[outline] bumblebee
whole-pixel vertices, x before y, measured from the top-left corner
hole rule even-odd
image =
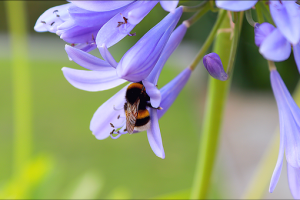
[[[142,82],[137,82],[139,83],[133,83],[128,86],[125,97],[127,102],[125,102],[124,107],[126,118],[126,130],[131,134],[135,131],[144,131],[150,128],[150,114],[148,110],[147,111],[147,107],[149,107],[153,108],[150,103],[150,98],[146,92],[145,88]],[[157,109],[161,109],[161,107],[157,107],[159,108],[154,108]]]

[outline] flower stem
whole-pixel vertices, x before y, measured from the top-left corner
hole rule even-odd
[[[240,18],[240,14],[235,12],[234,15],[235,21],[236,21],[235,25],[233,38],[230,51],[230,56],[227,68],[227,73],[229,78],[231,76],[232,68],[233,68],[236,55],[237,48],[239,39],[241,22]]]
[[[194,12],[198,11],[204,7],[208,0],[205,0],[203,1],[199,4],[195,6],[183,6],[183,12]]]
[[[262,13],[262,9],[261,5],[257,3],[255,7],[256,9],[257,16],[258,20],[259,25],[260,24],[264,22],[264,18]]]
[[[192,25],[197,21],[205,14],[210,10],[210,6],[209,3],[205,2],[205,3],[200,10],[196,13],[190,18],[188,18],[190,19],[183,21],[189,25],[187,26],[191,26]]]
[[[252,178],[248,186],[244,195],[243,194],[243,199],[262,199],[264,194],[265,194],[268,187],[269,186],[272,175],[278,156],[278,152],[280,141],[280,136],[279,138],[280,133],[279,126],[276,131],[261,160],[254,173],[255,174],[251,176]],[[298,82],[297,86],[293,95],[294,99],[298,106],[300,105],[300,82]]]
[[[269,71],[276,70],[276,67],[273,61],[267,60],[268,62]]]
[[[30,79],[28,58],[27,54],[28,50],[27,39],[26,26],[25,1],[6,1],[6,7],[8,23],[10,34],[10,39],[12,59],[11,67],[12,71],[13,98],[14,126],[14,153],[13,157],[14,163],[13,170],[14,176],[18,176],[18,174],[24,166],[29,160],[31,148],[31,133],[32,129],[31,124],[32,120],[31,109],[31,100]],[[22,187],[21,185],[18,187]]]
[[[217,32],[226,16],[226,11],[224,10],[220,10],[217,21],[216,21],[214,26],[205,42],[200,50],[191,64],[190,67],[191,71],[192,69],[193,71],[203,57],[208,49],[211,45],[214,40],[215,37]]]
[[[227,97],[230,86],[231,78],[227,81],[220,81],[211,77],[210,76],[209,83],[208,92],[206,102],[206,107],[203,124],[199,146],[199,150],[195,176],[192,190],[191,199],[203,199],[207,198],[208,189],[209,189],[211,182],[210,182],[217,151],[218,143],[222,122],[223,115]],[[229,32],[221,32],[217,35],[213,50],[219,55],[222,61],[224,66],[228,66],[230,53],[227,49],[231,48],[232,42]],[[221,25],[221,29],[230,29],[230,22],[229,17],[225,14],[226,18]]]
[[[258,23],[254,21],[252,17],[252,10],[250,9],[248,10],[246,10],[245,13],[246,18],[248,23],[253,27],[255,27],[255,24]]]

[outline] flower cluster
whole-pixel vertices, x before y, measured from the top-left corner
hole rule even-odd
[[[132,1],[70,1],[70,3],[51,8],[44,12],[38,19],[34,28],[38,32],[43,32],[47,31],[58,34],[61,39],[84,51],[88,52],[105,43],[107,47],[112,46],[128,35],[133,36],[130,32],[151,10],[159,1]],[[174,12],[179,0],[175,1],[161,1],[160,3],[166,11]]]
[[[231,1],[217,0],[213,2],[204,2],[198,6],[190,7],[177,6],[179,0],[169,1],[141,1],[130,0],[126,1],[69,1],[69,3],[51,8],[41,15],[37,21],[34,29],[39,32],[49,31],[58,35],[65,41],[71,44],[64,47],[70,59],[87,70],[79,70],[65,67],[61,69],[65,77],[70,84],[79,89],[89,91],[101,91],[113,88],[128,81],[128,84],[98,108],[93,117],[90,124],[90,129],[97,139],[101,140],[110,137],[116,139],[125,134],[135,133],[146,130],[150,145],[154,153],[161,158],[165,157],[161,135],[158,121],[170,107],[189,79],[192,71],[203,57],[203,63],[209,74],[216,79],[224,81],[229,79],[236,52],[239,36],[239,20],[233,19],[232,12],[236,18],[245,11],[249,24],[254,27],[255,43],[263,57],[269,61],[271,84],[279,110],[280,132],[280,149],[277,163],[272,177],[269,191],[273,192],[279,178],[282,166],[284,151],[287,159],[290,189],[294,198],[300,198],[300,110],[286,88],[273,62],[287,60],[293,50],[295,60],[300,73],[300,6],[294,1],[273,0],[262,2],[257,0],[237,1]],[[209,8],[213,10],[218,8],[221,10],[216,23],[209,36],[192,65],[184,70],[170,82],[160,89],[157,88],[157,83],[163,67],[170,56],[181,42],[189,26],[199,19]],[[127,36],[136,36],[130,31],[159,3],[168,14],[129,49],[117,63],[109,49]],[[225,15],[224,10],[233,11],[228,13],[233,34],[227,72],[224,70],[221,59],[215,52],[204,55],[216,34]],[[253,21],[250,10],[259,4],[265,6],[265,13],[269,21],[257,23]],[[190,12],[195,10],[199,12],[178,26],[177,25],[184,11]],[[103,59],[94,56],[88,53],[97,48]]]
[[[157,89],[157,82],[161,71],[166,61],[179,44],[184,36],[187,29],[187,24],[183,23],[174,30],[183,11],[182,7],[176,8],[178,1],[160,1],[161,4],[164,9],[170,12],[166,17],[149,31],[131,48],[126,52],[119,62],[116,61],[109,51],[108,48],[117,43],[127,35],[133,35],[130,32],[150,11],[159,1],[117,1],[109,5],[104,1],[72,1],[70,3],[52,8],[46,11],[38,20],[35,27],[35,31],[47,31],[54,32],[59,35],[64,40],[72,44],[71,46],[66,45],[65,49],[70,59],[88,70],[80,70],[64,67],[62,70],[65,77],[74,87],[88,91],[101,91],[113,88],[127,81],[135,83],[141,82],[145,88],[146,92],[149,97],[148,109],[150,114],[150,126],[147,131],[148,138],[151,148],[158,157],[164,158],[165,156],[158,121],[171,105],[190,77],[191,69],[188,68],[181,73],[161,89]],[[97,139],[104,139],[110,136],[114,139],[128,133],[126,125],[126,116],[124,108],[127,85],[101,106],[95,113],[91,121],[90,129]],[[99,49],[100,53],[104,60],[87,53],[95,48]]]

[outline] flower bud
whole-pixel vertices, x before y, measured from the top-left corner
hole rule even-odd
[[[218,80],[225,81],[228,79],[228,76],[224,70],[220,57],[215,53],[211,53],[206,55],[203,57],[203,63],[205,67],[211,76]]]

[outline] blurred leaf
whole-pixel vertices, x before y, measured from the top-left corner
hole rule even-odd
[[[113,190],[106,198],[107,199],[131,199],[131,195],[129,190],[126,188],[122,187],[118,187],[114,189]]]
[[[190,197],[191,189],[187,189],[185,190],[177,191],[173,193],[167,194],[153,198],[156,199],[189,199]]]
[[[28,162],[27,166],[24,166],[23,171],[19,172],[19,174],[17,177],[13,177],[9,180],[2,186],[4,187],[0,189],[0,198],[6,198],[12,199],[23,198],[21,199],[30,198],[31,191],[35,190],[36,186],[40,184],[52,168],[53,164],[53,162],[50,156],[43,154],[35,158]]]
[[[74,186],[72,186],[70,194],[68,195],[68,199],[96,199],[103,187],[103,181],[99,176],[98,174],[92,171],[88,171],[82,176],[80,178]]]

